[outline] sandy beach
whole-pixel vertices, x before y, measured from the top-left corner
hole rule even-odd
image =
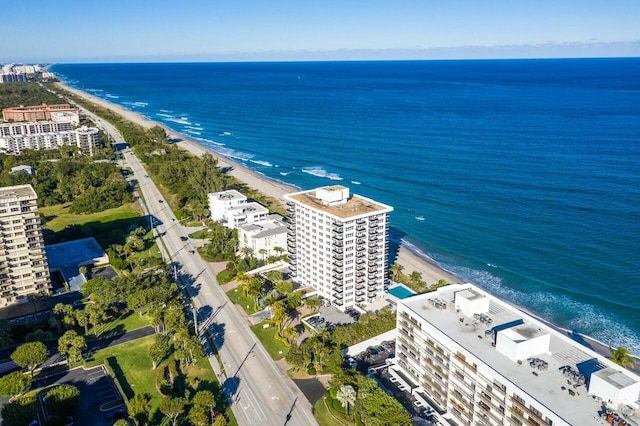
[[[169,136],[179,146],[197,156],[209,153],[218,159],[219,166],[228,170],[228,173],[263,193],[283,201],[284,194],[300,190],[299,188],[270,179],[246,167],[242,164],[225,157],[211,148],[205,147],[186,136],[169,129],[161,123],[149,119],[138,113],[85,92],[68,86],[63,83],[57,83],[63,88],[98,105],[112,110],[129,120],[147,128],[155,126],[160,126],[164,128]],[[395,261],[404,267],[403,272],[409,275],[413,270],[422,273],[422,279],[428,284],[433,284],[442,279],[449,283],[460,283],[464,281],[440,267],[436,261],[423,254],[419,255],[400,245]],[[610,357],[610,351],[607,345],[586,336],[580,335],[549,322],[530,312],[527,313],[548,324],[563,334],[606,357]],[[640,361],[633,371],[640,374]]]

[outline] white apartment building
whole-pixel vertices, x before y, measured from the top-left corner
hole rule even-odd
[[[388,215],[394,208],[363,197],[350,193],[348,188],[338,185],[319,188],[285,195],[288,213],[288,249],[291,273],[295,280],[302,284],[314,287],[321,295],[342,310],[355,305],[363,305],[382,298],[388,285],[387,263],[388,249]]]
[[[65,120],[55,121],[24,122],[20,122],[0,123],[0,136],[11,136],[30,135],[46,133],[52,133],[70,131],[75,127],[71,120]],[[65,114],[63,113],[53,113],[56,114]]]
[[[265,260],[268,256],[277,256],[285,253],[287,245],[287,234],[288,230],[282,217],[274,214],[267,219],[248,224],[242,225],[238,227],[238,233],[239,249],[250,248],[254,256],[261,260]],[[276,247],[280,248],[283,252],[275,251]]]
[[[248,198],[236,190],[227,190],[222,192],[210,193],[208,195],[208,201],[211,218],[215,221],[220,222],[226,222],[227,211],[230,209],[246,203]]]
[[[267,208],[256,202],[248,202],[228,209],[225,216],[226,220],[225,225],[229,228],[238,228],[239,226],[253,223],[267,219],[269,215],[269,211]]]
[[[397,325],[396,364],[388,371],[410,390],[416,399],[446,411],[445,415],[459,425],[489,426],[498,425],[601,425],[605,423],[599,417],[604,405],[625,415],[637,415],[640,390],[640,378],[536,319],[470,284],[451,284],[434,292],[402,299],[397,306]]]
[[[0,305],[4,306],[25,299],[27,295],[41,292],[48,293],[51,289],[50,275],[44,247],[40,218],[37,205],[37,196],[31,185],[16,186],[0,188]]]
[[[50,111],[51,121],[56,122],[68,122],[75,126],[79,126],[79,113],[75,111]]]
[[[18,155],[24,150],[28,149],[41,150],[55,149],[64,146],[76,146],[81,154],[89,156],[93,156],[99,143],[99,132],[97,128],[91,128],[84,126],[75,130],[47,133],[33,133],[11,136],[0,136],[0,150],[10,154]]]

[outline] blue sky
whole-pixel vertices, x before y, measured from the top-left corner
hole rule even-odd
[[[322,0],[197,0],[173,1],[111,0],[103,2],[88,0],[33,0],[28,3],[13,1],[3,2],[0,30],[0,62],[90,62],[123,61],[355,59],[471,57],[628,56],[640,56],[640,0],[581,1],[479,0],[366,0]]]

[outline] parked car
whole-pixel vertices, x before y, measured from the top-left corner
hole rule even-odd
[[[389,343],[385,342],[382,342],[380,346],[385,350],[390,353],[394,351],[394,350]]]
[[[349,366],[353,368],[357,368],[358,364],[356,360],[353,358],[349,358],[348,361]]]

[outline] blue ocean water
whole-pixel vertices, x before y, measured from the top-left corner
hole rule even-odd
[[[268,176],[306,189],[338,182],[361,194],[396,207],[391,219],[395,237],[406,240],[461,277],[565,327],[596,338],[612,346],[625,345],[640,354],[640,58],[542,60],[277,63],[127,64],[56,65],[51,69],[71,84],[163,123]]]

